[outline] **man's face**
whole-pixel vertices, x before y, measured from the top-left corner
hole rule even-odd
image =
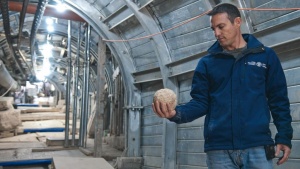
[[[228,17],[227,13],[218,13],[220,14],[213,15],[211,18],[211,27],[214,32],[215,36],[219,42],[222,47],[227,50],[232,50],[237,48],[239,44],[239,40],[240,30],[241,19],[239,18],[235,18],[234,23],[231,23],[231,22]]]

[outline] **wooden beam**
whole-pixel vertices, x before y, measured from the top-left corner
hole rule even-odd
[[[97,101],[97,105],[95,117],[95,129],[94,148],[94,156],[97,157],[101,157],[102,155],[102,146],[103,126],[103,117],[105,105],[104,105],[105,100],[104,96],[105,96],[104,90],[105,80],[105,71],[106,51],[106,45],[100,36],[98,44],[98,54],[97,73],[97,85],[98,83],[97,90],[97,98],[96,96]]]

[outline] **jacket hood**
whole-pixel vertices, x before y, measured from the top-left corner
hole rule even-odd
[[[259,40],[252,35],[250,34],[242,34],[242,35],[244,39],[247,43],[247,48],[250,49],[260,47],[264,46],[263,45]],[[223,49],[219,42],[217,41],[207,50],[209,54],[210,53],[218,53],[223,51]]]

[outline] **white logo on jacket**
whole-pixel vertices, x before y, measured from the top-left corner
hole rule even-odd
[[[267,68],[265,63],[258,62],[252,61],[251,62],[247,62],[248,65],[254,66],[261,67],[266,69]]]

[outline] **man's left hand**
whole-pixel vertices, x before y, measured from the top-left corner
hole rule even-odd
[[[288,146],[281,144],[277,144],[276,147],[276,151],[275,156],[277,157],[280,153],[280,151],[283,151],[283,156],[279,158],[278,162],[277,160],[277,165],[280,165],[287,161],[291,152],[291,150]]]

